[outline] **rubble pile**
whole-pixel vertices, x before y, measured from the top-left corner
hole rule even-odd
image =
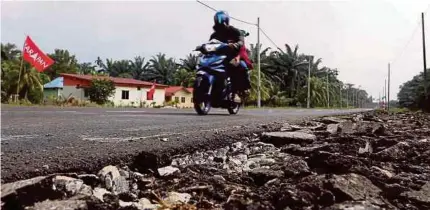
[[[107,166],[100,170],[98,174],[56,174],[2,185],[2,209],[430,209],[430,116],[419,113],[408,113],[392,115],[367,113],[347,116],[326,117],[295,124],[286,124],[277,132],[263,133],[215,150],[198,152],[172,157],[171,164],[148,173],[140,173],[121,166]]]

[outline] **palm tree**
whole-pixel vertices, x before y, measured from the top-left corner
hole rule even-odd
[[[326,85],[323,80],[317,77],[311,77],[310,80],[310,94],[311,102],[310,100],[311,107],[319,107],[326,106],[327,98],[326,89],[327,91]],[[299,99],[300,103],[305,104],[307,99],[307,87],[302,89],[301,90],[299,94]]]
[[[87,75],[88,74],[94,74],[96,72],[95,68],[96,66],[89,62],[83,62],[85,63],[81,63],[77,65],[78,67],[78,72],[81,74]]]
[[[128,60],[120,60],[118,61],[114,61],[113,66],[113,67],[109,73],[110,76],[114,77],[129,78],[133,78],[131,65],[132,61]]]
[[[150,63],[149,62],[145,62],[145,58],[140,56],[138,56],[134,58],[134,61],[130,61],[130,65],[132,78],[139,80],[147,80],[147,78],[145,76],[149,68]]]
[[[189,72],[193,72],[195,71],[198,60],[199,59],[198,56],[194,55],[190,53],[185,59],[179,59],[181,60],[181,64],[180,65],[182,69],[184,69]]]
[[[347,99],[346,97],[347,103],[347,105],[351,105],[350,101],[351,102],[350,98],[352,98],[352,92],[354,92],[350,90],[353,90],[352,86],[353,88],[354,84],[348,83],[346,83],[347,89],[346,88],[347,94]]]
[[[160,53],[155,56],[154,55],[150,61],[150,65],[147,76],[148,79],[153,80],[155,79],[158,82],[163,84],[170,85],[174,84],[174,73],[175,73],[177,69],[177,65],[173,58],[166,58],[166,55]]]
[[[268,51],[272,48],[268,47],[263,49],[262,46],[262,44],[259,45],[260,49],[260,61],[262,66],[267,65],[268,53],[267,55]],[[250,57],[251,61],[252,59],[253,63],[256,63],[257,61],[257,50],[258,50],[256,45],[252,44],[250,44],[250,48],[248,49],[248,53]]]
[[[18,77],[20,66],[19,61],[17,60],[3,60],[2,58],[1,65],[1,97],[2,102],[6,102],[12,94],[16,94]]]
[[[257,69],[255,69],[250,71],[250,75],[251,85],[250,95],[248,99],[248,102],[253,102],[257,101],[258,97],[258,73]],[[260,72],[261,84],[261,89],[260,87],[261,95],[261,101],[265,101],[270,99],[270,91],[272,88],[272,84],[264,72]]]
[[[132,78],[133,77],[132,68],[132,61],[128,60],[123,60],[115,61],[111,59],[106,59],[106,63],[105,64],[99,56],[95,62],[100,68],[100,69],[96,71],[101,72],[103,72],[107,74],[112,77]]]
[[[7,43],[5,44],[1,44],[1,48],[2,60],[7,60],[18,59],[19,55],[20,57],[21,52],[16,46],[15,44]]]
[[[55,62],[52,66],[49,67],[45,72],[50,78],[52,80],[59,76],[60,73],[77,73],[78,71],[78,62],[75,56],[76,55],[71,55],[68,50],[56,49],[55,50],[53,54],[48,54],[48,56],[52,58]]]
[[[114,71],[112,70],[113,66],[113,62],[112,59],[106,59],[106,63],[104,62],[103,61],[100,57],[97,57],[96,62],[95,60],[96,65],[100,68],[96,72],[109,74],[109,72]]]
[[[19,83],[18,90],[20,96],[24,95],[24,99],[28,100],[28,94],[32,91],[43,91],[43,86],[39,73],[33,68],[28,64],[26,64],[22,70],[20,77]]]
[[[288,44],[285,44],[286,52],[282,51],[280,48],[278,52],[272,53],[272,64],[273,69],[271,70],[273,74],[275,79],[281,83],[281,89],[287,90],[290,98],[294,97],[297,92],[297,88],[296,84],[299,79],[300,82],[305,75],[306,75],[307,69],[308,64],[304,55],[298,55],[298,44],[293,51]]]
[[[175,79],[174,84],[179,86],[188,87],[192,87],[195,79],[195,74],[194,72],[190,72],[185,69],[179,69],[179,70],[175,72],[174,77]]]

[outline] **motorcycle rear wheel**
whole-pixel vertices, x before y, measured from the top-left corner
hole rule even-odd
[[[239,112],[240,106],[240,104],[239,103],[235,103],[235,106],[230,108],[228,108],[228,110],[229,114],[234,115],[235,115]]]
[[[242,103],[237,103],[232,101],[234,101],[233,98],[233,94],[230,95],[230,99],[233,103],[232,106],[227,109],[229,113],[229,114],[234,115],[235,115],[239,112],[240,106],[241,108]],[[242,99],[243,101],[243,98]]]

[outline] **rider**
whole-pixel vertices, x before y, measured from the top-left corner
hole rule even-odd
[[[215,23],[213,27],[214,31],[210,37],[210,39],[216,39],[220,41],[225,43],[229,43],[229,45],[234,51],[237,56],[242,49],[244,49],[244,35],[241,30],[229,25],[229,15],[224,11],[217,11],[214,17],[214,23]],[[233,74],[231,78],[232,79],[233,91],[235,93],[234,100],[239,103],[241,100],[237,94],[240,89],[248,89],[246,88],[238,88],[239,78],[236,78],[238,74]],[[235,57],[231,63],[236,67],[240,65],[239,61]],[[233,73],[236,70],[240,69],[233,69]],[[250,78],[246,77],[246,78],[247,81]]]

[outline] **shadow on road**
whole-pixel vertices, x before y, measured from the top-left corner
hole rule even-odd
[[[176,116],[194,116],[199,117],[216,116],[230,116],[230,114],[226,113],[225,114],[221,113],[210,113],[207,115],[199,115],[195,113],[186,113],[168,112],[159,112],[151,113],[147,112],[144,112],[140,113],[136,113],[136,115],[154,115],[161,116],[159,115]],[[237,115],[240,116],[240,114]]]

